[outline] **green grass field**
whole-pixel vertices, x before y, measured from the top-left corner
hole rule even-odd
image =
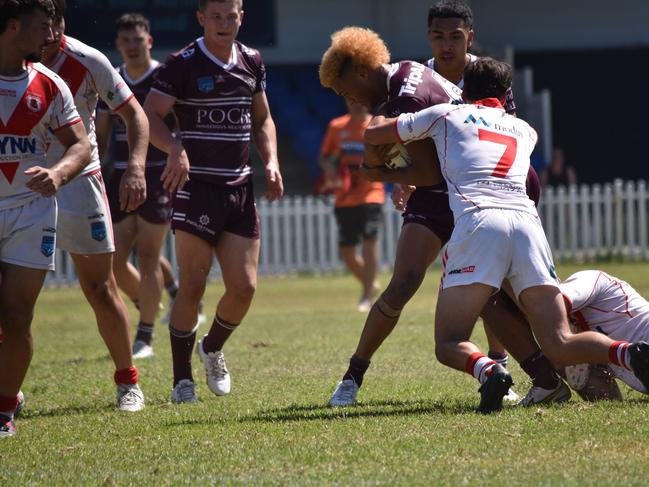
[[[17,425],[19,436],[0,441],[0,485],[174,485],[179,484],[262,485],[646,485],[649,478],[649,400],[623,386],[624,403],[589,404],[576,399],[562,406],[526,409],[510,408],[487,417],[472,412],[478,401],[477,382],[466,374],[447,369],[435,362],[433,347],[433,313],[439,276],[434,270],[404,312],[399,326],[373,360],[356,407],[333,411],[325,405],[356,344],[365,316],[354,310],[359,289],[350,276],[261,278],[251,313],[224,349],[234,384],[230,397],[215,397],[208,391],[198,359],[194,365],[200,401],[197,405],[170,405],[171,371],[167,331],[160,325],[155,336],[156,357],[138,364],[148,407],[139,414],[118,413],[115,409],[111,362],[97,332],[92,314],[78,289],[45,290],[41,296],[34,322],[35,356],[24,387],[28,406]],[[629,281],[644,295],[649,297],[649,264],[604,264],[598,267]],[[518,393],[524,394],[528,386],[519,367],[511,365]],[[212,310],[222,287],[211,284],[205,300]],[[558,270],[564,278],[579,267],[563,265]],[[484,344],[482,328],[477,327],[475,340]]]

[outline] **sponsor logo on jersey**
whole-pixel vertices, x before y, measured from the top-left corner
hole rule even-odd
[[[41,243],[41,249],[40,247],[41,252],[44,256],[49,257],[53,255],[55,248],[55,237],[51,235],[43,235]]]
[[[0,88],[0,96],[3,96],[16,97],[16,91],[11,89]]]
[[[41,111],[43,104],[41,97],[37,94],[33,93],[29,93],[26,97],[26,101],[28,109],[33,112],[37,113]]]
[[[481,117],[480,116],[477,120],[471,113],[464,122],[465,124],[472,123],[478,125],[484,125],[491,128],[491,124],[485,120]]]
[[[35,138],[31,138],[10,136],[0,136],[0,155],[32,154],[36,153],[37,142]]]
[[[206,214],[204,214],[199,217],[199,222],[202,226],[206,226],[210,223],[210,219],[208,215]]]
[[[231,108],[226,110],[224,109],[217,108],[213,109],[197,109],[197,125],[201,125],[207,122],[217,125],[228,123],[235,126],[246,125],[251,123],[250,109],[246,108]]]
[[[100,221],[101,222],[95,222],[91,223],[91,235],[94,240],[98,241],[102,241],[106,238],[107,234],[106,226],[104,222]]]
[[[450,275],[455,274],[472,273],[475,271],[475,267],[473,264],[472,266],[468,266],[461,268],[451,270],[446,274]]]
[[[203,93],[209,93],[215,89],[215,82],[212,76],[202,77],[197,79],[197,85],[199,90]]]
[[[180,54],[183,59],[187,59],[191,57],[195,54],[195,48],[189,48],[181,52],[181,54]]]
[[[425,66],[416,64],[412,64],[409,75],[404,81],[404,83],[399,91],[398,96],[402,96],[404,94],[408,94],[412,95],[416,93],[417,88],[423,81],[423,75],[425,70]]]

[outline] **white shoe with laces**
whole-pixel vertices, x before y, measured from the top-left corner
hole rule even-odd
[[[143,340],[136,340],[133,345],[132,354],[134,359],[143,359],[153,357],[154,353],[151,345],[146,344]]]
[[[507,393],[503,398],[504,403],[505,402],[512,403],[518,403],[521,399],[519,395],[512,389],[510,388]]]
[[[173,388],[171,396],[171,401],[178,404],[183,403],[194,403],[198,400],[195,389],[196,389],[196,384],[190,380],[186,379],[183,379],[178,382],[178,384]]]
[[[329,406],[334,407],[341,407],[355,405],[357,394],[360,388],[353,379],[347,379],[341,381],[337,384],[336,388],[329,401]]]
[[[221,396],[229,394],[231,389],[231,380],[230,375],[227,369],[223,352],[219,351],[207,353],[203,348],[203,341],[207,335],[205,335],[202,339],[197,342],[196,349],[197,353],[201,361],[205,367],[207,384],[210,390],[216,395]]]
[[[18,399],[18,403],[15,410],[14,411],[14,419],[19,417],[20,413],[21,413],[25,406],[25,400],[24,393],[20,390],[17,395]]]
[[[558,403],[564,402],[569,400],[571,396],[571,392],[569,388],[563,380],[559,378],[559,383],[555,389],[547,389],[532,386],[527,394],[518,404],[520,406],[527,407],[532,406],[537,404]]]
[[[143,393],[138,384],[119,384],[117,387],[117,398],[118,408],[120,411],[131,412],[136,412],[145,408],[145,401]]]

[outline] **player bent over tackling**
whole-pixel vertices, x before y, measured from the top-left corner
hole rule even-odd
[[[378,118],[377,124],[368,128],[365,135],[366,142],[375,145],[430,138],[435,142],[442,172],[449,188],[449,197],[455,220],[455,226],[444,257],[445,266],[435,317],[436,356],[444,365],[473,374],[480,382],[481,399],[478,410],[487,413],[502,408],[502,400],[512,383],[511,377],[505,369],[484,355],[469,339],[482,308],[507,279],[537,338],[542,350],[555,365],[560,366],[582,363],[611,363],[628,367],[646,387],[649,382],[649,343],[614,341],[602,334],[589,331],[578,334],[571,333],[550,252],[536,209],[525,193],[525,181],[530,163],[529,158],[537,139],[536,133],[526,122],[506,114],[502,106],[507,88],[511,83],[511,69],[508,65],[489,58],[482,58],[466,66],[463,97],[469,105],[442,104],[411,114],[404,113],[395,119]]]

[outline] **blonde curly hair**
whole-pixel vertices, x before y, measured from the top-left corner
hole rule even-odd
[[[319,75],[321,83],[324,87],[331,88],[335,79],[339,77],[346,62],[350,61],[356,66],[366,66],[374,69],[390,61],[390,53],[384,42],[377,33],[367,28],[355,27],[347,27],[331,34],[332,44],[324,54],[319,69]]]

